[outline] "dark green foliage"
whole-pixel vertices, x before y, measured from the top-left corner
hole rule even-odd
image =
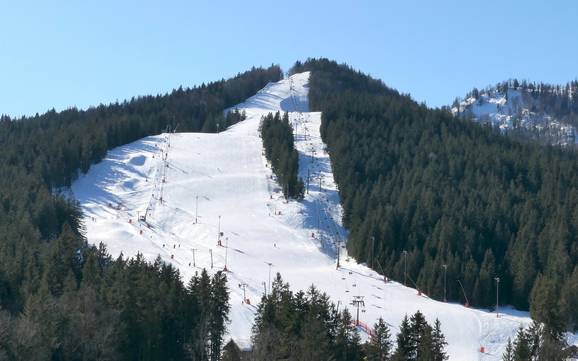
[[[177,270],[158,261],[151,265],[139,257],[132,260],[112,260],[104,247],[96,248],[88,246],[83,236],[80,210],[76,202],[59,194],[93,164],[101,160],[109,149],[167,129],[183,131],[217,131],[243,119],[244,115],[234,110],[224,115],[223,110],[249,97],[269,82],[279,80],[282,74],[279,67],[273,66],[267,69],[253,69],[236,77],[189,89],[180,88],[167,95],[149,96],[81,111],[73,109],[13,120],[5,116],[0,117],[0,262],[0,317],[0,358],[11,360],[188,360],[215,360],[219,357],[228,309],[228,299],[224,275],[218,274],[212,279],[200,281],[203,276],[195,277],[186,289],[183,285]]]
[[[253,355],[255,361],[288,360],[301,360],[305,361],[328,360],[333,359],[329,356],[334,354],[333,347],[337,346],[336,334],[339,324],[342,332],[339,346],[342,350],[347,349],[348,330],[343,330],[341,315],[329,301],[328,296],[321,293],[312,286],[307,293],[301,292],[294,294],[289,289],[289,285],[284,282],[278,273],[272,285],[271,293],[263,298],[258,308],[253,334]]]
[[[367,361],[386,361],[390,360],[390,356],[392,351],[392,346],[393,346],[389,329],[381,317],[374,326],[374,334],[369,343],[367,347]]]
[[[443,361],[448,359],[448,355],[445,352],[445,347],[447,346],[447,342],[445,341],[445,337],[441,331],[441,322],[437,318],[433,325],[432,336],[432,356],[431,361]]]
[[[84,246],[83,255],[88,261],[78,267],[82,275],[78,280],[66,281],[58,296],[54,294],[47,283],[43,282],[41,288],[29,295],[23,313],[15,317],[0,312],[0,323],[8,322],[10,327],[3,331],[0,325],[0,352],[6,354],[8,360],[32,359],[45,360],[186,360],[202,360],[194,354],[193,345],[198,342],[197,336],[206,341],[204,347],[212,357],[205,360],[216,360],[213,344],[221,345],[224,332],[222,327],[205,326],[201,321],[203,310],[209,310],[211,322],[221,323],[227,320],[221,313],[211,311],[228,309],[228,298],[199,298],[201,278],[207,275],[192,277],[189,289],[184,288],[177,270],[159,260],[152,264],[145,262],[141,255],[131,260],[118,259],[113,261],[102,246],[98,248]],[[217,274],[206,285],[209,294],[221,294],[224,281],[222,274]],[[68,267],[69,274],[74,271]]]
[[[373,253],[386,274],[403,281],[404,270],[403,251],[408,250],[407,263],[410,280],[432,297],[443,299],[443,264],[447,265],[448,299],[463,300],[457,279],[461,280],[471,304],[479,306],[495,305],[495,276],[501,277],[500,302],[528,310],[532,288],[537,288],[531,303],[551,306],[563,313],[541,312],[540,320],[554,324],[564,320],[567,327],[576,327],[577,319],[574,305],[578,304],[577,279],[574,269],[578,261],[578,157],[574,151],[522,143],[500,135],[497,131],[455,118],[445,110],[430,109],[387,87],[377,80],[331,61],[320,59],[296,64],[293,71],[311,70],[309,98],[313,110],[323,112],[321,134],[328,147],[344,210],[344,223],[349,231],[348,249],[359,261],[366,261]],[[555,287],[537,286],[539,273]],[[371,250],[371,237],[375,237],[375,249]],[[551,300],[539,300],[547,296]]]
[[[443,361],[449,359],[444,350],[446,343],[443,335],[441,332],[441,325],[437,318],[433,328],[429,325],[420,311],[418,311],[409,318],[405,317],[400,327],[400,332],[397,338],[397,347],[391,359],[397,361]]]
[[[258,361],[292,360],[299,361],[360,361],[366,359],[370,361],[409,360],[417,360],[442,361],[447,359],[444,351],[445,343],[438,321],[434,329],[428,324],[419,312],[412,316],[411,321],[406,318],[398,336],[398,350],[396,358],[391,358],[392,345],[389,330],[381,318],[376,324],[373,338],[366,344],[361,346],[355,323],[347,308],[340,312],[336,306],[329,301],[327,295],[321,293],[312,286],[306,293],[301,291],[295,294],[289,290],[289,285],[283,282],[278,273],[270,294],[262,299],[258,309],[253,332],[253,360]],[[405,351],[400,353],[400,349]]]
[[[288,113],[284,113],[283,118],[278,111],[275,115],[269,114],[263,118],[260,130],[266,157],[271,163],[273,171],[277,177],[279,183],[282,187],[285,197],[290,197],[300,199],[304,196],[304,185],[302,180],[298,176],[299,167],[298,160],[298,153],[294,146],[293,130],[289,122]]]
[[[534,322],[531,326],[526,329],[520,328],[513,343],[509,340],[505,351],[502,357],[502,361],[562,361],[570,359],[568,346],[562,334],[556,332],[544,325]]]

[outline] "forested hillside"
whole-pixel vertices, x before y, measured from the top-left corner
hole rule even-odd
[[[562,85],[534,82],[530,82],[525,80],[511,79],[483,89],[479,89],[475,88],[465,95],[465,99],[472,99],[478,102],[483,95],[498,94],[507,96],[510,91],[515,91],[519,93],[523,99],[511,99],[518,102],[514,107],[519,106],[525,101],[529,104],[530,111],[536,113],[544,113],[549,114],[563,122],[578,126],[578,102],[574,101],[578,98],[578,79]],[[455,108],[460,105],[460,99],[456,99],[453,104]]]
[[[493,126],[498,128],[504,133],[520,139],[528,139],[535,140],[541,143],[566,146],[573,146],[577,144],[576,126],[578,126],[578,104],[575,100],[578,95],[578,82],[574,81],[562,86],[540,83],[533,83],[514,79],[480,90],[475,88],[465,96],[465,99],[456,99],[452,105],[451,111],[457,116]]]
[[[117,359],[136,360],[216,360],[229,307],[224,275],[218,273],[212,280],[205,274],[193,279],[187,286],[183,285],[177,270],[161,261],[150,265],[141,258],[131,260],[111,259],[104,247],[97,248],[87,245],[84,239],[79,210],[74,201],[59,195],[78,175],[103,158],[109,149],[165,130],[216,132],[243,118],[243,114],[232,112],[225,117],[222,111],[254,94],[269,82],[279,80],[282,74],[278,66],[254,69],[232,78],[189,89],[180,88],[167,95],[144,97],[81,111],[73,109],[61,112],[52,111],[29,118],[13,119],[3,116],[0,122],[0,263],[0,360],[95,360]]]
[[[460,281],[471,304],[478,306],[495,305],[495,277],[500,277],[500,302],[531,310],[534,319],[547,322],[553,329],[574,328],[578,325],[578,245],[576,237],[578,229],[578,157],[574,152],[522,143],[502,136],[497,131],[455,118],[446,110],[430,109],[385,86],[382,82],[326,59],[314,59],[294,65],[293,72],[311,71],[309,98],[312,110],[322,111],[322,135],[328,147],[344,209],[344,222],[350,233],[348,248],[352,255],[401,282],[405,281],[404,265],[407,260],[407,283],[438,299],[443,299],[444,266],[447,266],[448,299],[464,302]]]
[[[271,165],[286,198],[302,198],[304,193],[304,185],[302,180],[298,178],[298,171],[299,167],[298,160],[298,153],[294,146],[293,130],[289,122],[288,112],[283,114],[282,118],[279,112],[274,115],[271,113],[264,117],[261,124],[260,129],[265,154]]]

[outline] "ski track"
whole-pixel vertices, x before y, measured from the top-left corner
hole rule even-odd
[[[269,261],[271,265],[271,280],[278,271],[295,291],[308,288],[311,284],[330,295],[333,302],[348,306],[354,315],[355,311],[350,304],[354,295],[364,296],[365,304],[360,320],[371,326],[381,315],[395,334],[403,317],[421,309],[430,323],[439,318],[448,343],[447,350],[452,360],[499,360],[508,337],[513,337],[519,326],[531,323],[526,313],[506,309],[506,315],[498,318],[494,313],[466,308],[461,305],[436,301],[396,282],[385,283],[381,275],[347,257],[345,248],[341,249],[342,267],[337,271],[334,239],[345,240],[348,234],[341,224],[342,212],[329,158],[319,133],[321,113],[308,111],[307,93],[309,73],[305,72],[269,85],[235,108],[246,111],[247,119],[218,134],[181,133],[152,136],[112,150],[102,162],[94,166],[71,187],[83,210],[88,241],[93,244],[104,242],[113,256],[133,257],[140,251],[149,261],[159,256],[179,269],[185,282],[204,267],[212,273],[223,269],[227,258],[231,308],[228,333],[242,348],[250,347],[251,328],[257,304],[269,282]],[[305,180],[309,169],[312,180],[304,200],[286,202],[264,156],[258,130],[262,115],[277,111],[288,111],[296,133],[295,144],[299,152],[300,174]],[[219,214],[221,216],[222,246],[217,246]],[[138,215],[143,215],[150,202],[147,224],[138,220]],[[251,304],[243,303],[242,284],[246,284],[247,297]],[[195,200],[198,195],[198,223],[195,223]],[[163,161],[163,150],[167,151],[166,166]],[[213,254],[214,268],[210,263],[210,250]],[[485,346],[486,354],[479,353],[481,346]],[[194,251],[196,267],[192,266]],[[163,202],[159,201],[161,187]]]

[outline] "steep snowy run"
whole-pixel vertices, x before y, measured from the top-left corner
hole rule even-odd
[[[497,127],[505,134],[515,129],[521,134],[532,139],[539,140],[550,144],[566,146],[578,143],[577,131],[574,126],[544,111],[539,111],[543,106],[540,102],[540,98],[532,96],[528,89],[518,88],[507,88],[498,90],[495,86],[479,92],[475,91],[464,100],[455,102],[451,110],[454,115],[469,118],[475,121]]]
[[[329,295],[334,302],[351,309],[352,296],[363,296],[365,305],[359,317],[364,324],[372,325],[381,315],[395,334],[404,315],[421,310],[432,323],[438,317],[449,344],[447,349],[452,360],[499,360],[508,337],[512,337],[520,326],[531,322],[526,314],[509,310],[497,317],[495,313],[467,308],[461,305],[436,301],[396,282],[384,283],[384,277],[349,258],[341,245],[347,235],[341,224],[341,208],[329,158],[319,133],[322,114],[308,111],[307,97],[309,73],[302,73],[269,85],[236,108],[246,112],[247,119],[218,134],[174,133],[152,136],[110,151],[105,159],[77,181],[72,188],[84,211],[87,236],[90,243],[104,242],[112,255],[134,256],[140,252],[150,261],[159,256],[179,269],[185,282],[204,267],[213,273],[226,267],[231,297],[229,335],[243,347],[250,347],[251,329],[257,305],[263,293],[269,290],[271,280],[278,271],[295,291],[314,285]],[[264,156],[258,129],[262,116],[275,111],[288,111],[294,128],[302,178],[311,180],[304,201],[285,201]],[[341,252],[341,267],[336,269],[337,249]],[[368,332],[360,328],[362,336]]]

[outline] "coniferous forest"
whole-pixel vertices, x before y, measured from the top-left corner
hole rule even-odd
[[[304,185],[302,180],[298,176],[299,165],[298,162],[298,153],[294,146],[293,130],[289,122],[289,117],[287,112],[282,117],[278,111],[275,115],[269,114],[263,118],[260,128],[263,145],[266,157],[269,161],[285,196],[298,199],[302,198],[304,194]]]
[[[294,66],[292,72],[311,71],[309,100],[312,111],[322,111],[322,136],[328,147],[344,210],[344,223],[350,232],[348,248],[352,255],[399,281],[405,281],[404,265],[407,261],[407,283],[420,289],[433,298],[443,299],[444,266],[447,267],[448,299],[463,302],[466,296],[471,305],[489,307],[495,305],[495,277],[500,277],[500,303],[530,310],[536,320],[545,322],[556,331],[578,328],[578,245],[576,237],[578,229],[578,156],[574,151],[522,143],[500,135],[497,131],[455,118],[445,109],[431,109],[386,86],[381,82],[348,67],[325,59],[312,59]]]
[[[246,99],[271,81],[278,81],[282,75],[279,67],[273,66],[266,69],[256,68],[232,78],[189,89],[180,88],[166,95],[143,97],[81,111],[74,109],[17,119],[2,117],[0,123],[0,299],[0,360],[214,360],[219,359],[228,311],[228,300],[225,275],[218,272],[212,279],[205,273],[193,278],[187,285],[183,284],[176,269],[159,261],[148,264],[141,256],[134,259],[112,259],[104,246],[89,246],[84,239],[80,210],[74,201],[60,194],[78,175],[103,158],[109,149],[167,130],[216,132],[242,119],[244,115],[234,111],[224,116],[222,110]]]
[[[387,325],[380,319],[373,325],[374,333],[369,342],[362,344],[356,329],[356,316],[351,314],[347,308],[339,309],[339,305],[331,303],[328,296],[312,286],[307,292],[301,291],[294,293],[290,290],[289,284],[283,282],[281,276],[277,274],[270,294],[264,297],[258,307],[253,333],[253,349],[252,356],[254,361],[267,361],[284,360],[307,361],[329,360],[340,361],[419,361],[423,360],[438,361],[448,360],[445,351],[446,342],[441,330],[441,324],[437,319],[432,326],[426,321],[422,313],[418,311],[410,317],[405,317],[394,341]]]
[[[506,95],[509,89],[519,91],[524,97],[528,97],[532,106],[530,110],[536,113],[547,113],[564,122],[569,124],[578,125],[578,103],[574,101],[578,95],[578,80],[571,81],[563,85],[558,85],[539,82],[529,82],[525,80],[512,79],[499,83],[494,86],[483,89],[479,89],[475,88],[466,94],[466,98],[472,97],[477,100],[479,99],[481,94],[490,92],[494,90]],[[460,102],[457,98],[452,105],[455,106]]]

